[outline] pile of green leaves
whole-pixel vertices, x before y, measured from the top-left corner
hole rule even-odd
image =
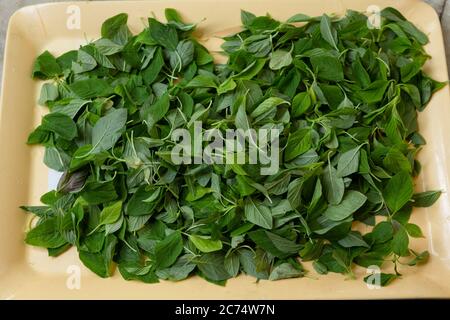
[[[120,14],[107,20],[102,27],[102,38],[56,58],[47,51],[36,59],[32,77],[50,81],[43,85],[39,102],[50,110],[29,138],[27,143],[45,145],[44,163],[50,168],[64,172],[57,189],[42,196],[42,206],[27,206],[22,208],[40,217],[36,226],[27,233],[26,243],[47,248],[50,256],[57,256],[73,246],[77,247],[81,261],[100,277],[109,277],[115,264],[124,278],[153,283],[159,279],[182,280],[194,273],[219,285],[242,272],[260,279],[276,280],[303,276],[306,272],[301,261],[312,261],[317,273],[337,272],[352,276],[353,265],[394,267],[395,273],[382,275],[383,286],[399,276],[398,264],[415,265],[428,259],[428,252],[416,252],[409,248],[409,237],[423,237],[420,227],[408,221],[414,207],[430,206],[439,198],[439,190],[414,194],[413,179],[421,170],[415,155],[426,142],[418,131],[417,112],[424,109],[434,92],[445,85],[430,78],[420,70],[429,57],[423,48],[429,39],[392,7],[381,11],[381,28],[369,28],[365,14],[349,10],[343,18],[314,17],[298,14],[284,22],[242,11],[243,31],[224,39],[223,50],[229,59],[225,65],[214,64],[213,57],[194,37],[195,24],[185,24],[174,9],[166,9],[167,25],[149,17],[147,29],[133,36],[127,26],[127,14]],[[175,128],[192,129],[194,121],[203,121],[203,129],[280,129],[280,170],[273,176],[260,175],[260,165],[206,164],[174,165],[169,154],[174,145],[169,137]],[[374,228],[363,235],[356,228],[364,223]]]

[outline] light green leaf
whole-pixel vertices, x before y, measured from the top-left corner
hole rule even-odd
[[[207,253],[221,250],[222,248],[222,242],[219,240],[212,240],[206,237],[202,236],[193,235],[189,235],[189,238],[192,243],[201,251]]]
[[[278,49],[271,54],[271,59],[270,57],[269,65],[270,69],[275,70],[279,70],[291,64],[293,59],[292,58],[291,52],[286,51],[284,50]]]
[[[273,224],[273,220],[271,212],[269,208],[259,203],[255,203],[250,197],[245,200],[245,217],[248,221],[267,229],[271,229]]]
[[[357,210],[366,202],[367,198],[366,196],[359,192],[354,190],[349,190],[344,196],[342,200],[339,204],[335,205],[329,205],[324,214],[325,216],[334,221],[340,221],[345,219],[355,212]]]

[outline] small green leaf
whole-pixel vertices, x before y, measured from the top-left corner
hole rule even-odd
[[[175,51],[177,47],[179,39],[178,40],[178,35],[175,29],[167,25],[161,23],[155,19],[149,17],[149,28],[152,39],[164,47],[172,51]]]
[[[392,243],[392,249],[394,253],[400,256],[407,256],[410,254],[408,249],[409,245],[409,238],[407,233],[404,227],[400,225],[399,224],[399,228],[395,231]]]
[[[64,114],[58,113],[51,113],[43,117],[42,121],[41,128],[48,131],[53,132],[58,135],[67,140],[71,140],[78,136],[76,125],[70,117]]]
[[[251,117],[255,118],[269,112],[280,105],[288,103],[286,100],[276,97],[271,97],[265,100],[256,107],[250,115]]]
[[[271,54],[271,59],[270,57],[269,65],[270,69],[275,70],[279,70],[292,64],[292,56],[290,52],[284,50],[278,49]]]
[[[411,176],[407,172],[403,171],[393,176],[388,182],[383,192],[383,195],[387,205],[392,212],[394,213],[401,209],[413,196],[413,184]]]
[[[320,21],[320,28],[321,34],[324,40],[328,42],[331,46],[337,50],[337,37],[336,32],[332,26],[331,20],[330,19],[328,15],[324,14],[323,14]]]
[[[427,191],[425,192],[417,193],[413,195],[413,206],[418,207],[429,207],[433,205],[439,198],[442,192],[440,191]]]
[[[344,177],[354,173],[358,171],[359,166],[360,148],[359,146],[349,150],[341,155],[338,162],[337,169],[337,177]]]
[[[290,134],[288,138],[287,145],[284,152],[285,161],[289,161],[300,155],[304,153],[310,149],[312,144],[312,132],[310,128],[302,128]]]
[[[300,92],[293,98],[292,107],[293,115],[294,117],[298,117],[307,112],[311,108],[312,104],[311,98],[309,93],[307,92]]]
[[[259,229],[261,230],[253,231],[248,233],[249,237],[259,246],[265,250],[276,256],[280,258],[285,258],[289,256],[297,253],[300,249],[301,245],[297,244],[293,241],[284,238],[274,233],[265,230]]]
[[[245,216],[248,221],[267,229],[271,229],[273,224],[273,220],[271,212],[269,208],[259,203],[255,203],[250,197],[245,200]]]
[[[122,208],[122,201],[118,201],[106,207],[101,211],[99,221],[99,225],[102,225],[111,224],[117,221],[119,218],[121,214]]]
[[[155,258],[155,267],[159,269],[166,268],[174,264],[178,257],[181,253],[183,249],[183,241],[180,232],[177,231],[172,233],[156,244],[154,252]]]
[[[285,262],[275,267],[270,274],[269,279],[270,280],[272,281],[284,279],[295,278],[302,277],[304,274],[304,272],[294,267],[291,263]]]
[[[338,58],[330,54],[319,54],[321,55],[312,56],[310,59],[313,69],[313,71],[317,73],[318,78],[323,80],[334,81],[341,81],[344,79],[344,75],[342,65]]]
[[[56,76],[61,73],[61,69],[57,61],[51,53],[46,51],[40,55],[36,60],[33,67],[32,76],[33,78],[37,78],[45,80]]]
[[[30,245],[38,246],[48,248],[56,248],[61,246],[67,242],[57,230],[56,223],[57,223],[56,218],[48,218],[38,223],[37,226],[30,230],[26,235],[25,242]]]
[[[332,205],[336,205],[340,203],[343,197],[345,189],[344,183],[342,178],[338,177],[337,174],[336,169],[329,164],[323,172],[323,178],[325,194],[329,203]]]
[[[355,231],[351,231],[347,236],[339,240],[338,243],[342,246],[346,248],[357,247],[364,247],[368,248],[369,246],[363,239],[360,233]]]
[[[421,229],[418,225],[411,223],[407,223],[405,226],[406,232],[407,230],[408,235],[414,238],[423,238],[424,236]]]
[[[156,103],[143,110],[143,117],[147,126],[149,131],[155,126],[155,124],[163,118],[169,110],[170,102],[169,94],[165,93],[158,99]]]
[[[120,137],[125,128],[125,124],[127,119],[127,110],[123,109],[114,109],[105,116],[99,119],[92,130],[92,144],[93,146],[90,153],[97,154],[101,152],[112,148]]]
[[[222,242],[219,240],[212,240],[208,238],[201,236],[193,235],[189,235],[189,238],[192,243],[201,251],[207,253],[217,251],[222,249]]]
[[[325,216],[334,221],[338,221],[346,219],[348,217],[360,208],[366,201],[367,197],[361,193],[353,190],[347,191],[342,200],[339,204],[335,205],[329,205],[324,214]]]

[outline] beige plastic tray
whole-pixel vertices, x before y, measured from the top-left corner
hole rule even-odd
[[[450,297],[450,198],[446,192],[432,208],[415,210],[412,219],[423,228],[426,238],[413,241],[413,249],[430,251],[431,257],[428,264],[416,268],[402,267],[403,278],[380,290],[369,290],[361,278],[365,276],[365,269],[356,268],[357,280],[347,280],[340,274],[318,276],[312,269],[307,278],[284,280],[275,282],[263,281],[256,283],[253,278],[242,276],[230,280],[225,287],[216,286],[196,277],[178,283],[164,282],[150,285],[124,281],[118,273],[111,279],[101,279],[84,268],[73,249],[58,258],[49,258],[45,250],[25,246],[23,239],[29,217],[17,207],[24,204],[39,204],[39,196],[48,190],[49,173],[42,161],[44,148],[28,147],[25,143],[28,133],[38,124],[46,109],[37,105],[38,92],[41,84],[30,77],[33,62],[36,56],[46,49],[57,55],[98,37],[101,23],[107,18],[121,12],[128,12],[130,29],[136,33],[144,27],[142,18],[153,14],[162,19],[164,7],[176,7],[187,21],[202,21],[198,33],[210,49],[217,50],[221,42],[215,36],[235,31],[240,25],[240,8],[259,14],[270,12],[275,18],[286,19],[299,11],[313,16],[328,13],[343,14],[348,8],[364,11],[369,5],[394,6],[429,35],[430,41],[425,50],[433,57],[426,65],[426,71],[439,81],[448,80],[442,34],[438,17],[430,6],[415,0],[385,1],[363,0],[324,1],[314,0],[221,0],[166,0],[154,1],[80,2],[41,5],[23,8],[14,14],[9,23],[5,58],[0,117],[0,298],[7,299],[104,299],[321,299],[439,297]],[[427,109],[419,117],[420,130],[428,142],[419,157],[424,169],[416,182],[416,190],[433,189],[449,190],[450,180],[450,93],[448,86],[433,97]],[[80,289],[68,289],[67,282],[78,265],[81,269]],[[81,29],[67,29],[67,18],[80,9]]]

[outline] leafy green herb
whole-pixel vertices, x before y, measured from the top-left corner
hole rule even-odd
[[[179,281],[196,274],[215,284],[224,285],[227,279],[245,273],[259,279],[275,280],[302,277],[306,273],[300,261],[313,261],[313,268],[320,274],[336,272],[352,276],[353,265],[391,267],[396,272],[370,275],[364,279],[370,285],[378,275],[382,287],[399,277],[398,267],[418,265],[427,261],[429,252],[414,252],[409,237],[423,238],[421,227],[408,221],[415,207],[429,207],[439,199],[440,191],[414,192],[414,177],[419,174],[421,164],[414,158],[426,142],[418,131],[417,118],[430,101],[432,94],[446,85],[430,78],[421,70],[428,57],[423,47],[428,37],[392,7],[381,10],[381,28],[369,28],[365,14],[350,10],[343,17],[294,15],[285,23],[268,16],[258,16],[246,11],[241,11],[242,31],[224,38],[222,49],[228,60],[226,64],[215,64],[214,57],[195,37],[196,23],[186,23],[175,9],[166,9],[166,24],[149,17],[147,27],[135,36],[127,27],[128,14],[119,14],[105,21],[101,29],[101,38],[57,57],[46,51],[35,60],[32,78],[48,81],[41,88],[39,103],[48,107],[49,112],[28,138],[28,143],[45,146],[44,164],[63,173],[57,189],[42,196],[42,205],[21,207],[39,218],[24,238],[27,244],[47,248],[50,256],[58,256],[71,247],[76,247],[81,261],[100,277],[111,277],[115,264],[124,279],[154,283],[161,279]],[[261,175],[262,164],[198,163],[193,161],[175,165],[170,156],[175,144],[170,138],[177,129],[196,130],[196,121],[202,121],[202,135],[213,129],[276,129],[280,132],[279,169],[271,175]],[[370,232],[362,233],[355,228],[363,223],[371,227]],[[246,142],[256,144],[252,137],[246,137]]]

